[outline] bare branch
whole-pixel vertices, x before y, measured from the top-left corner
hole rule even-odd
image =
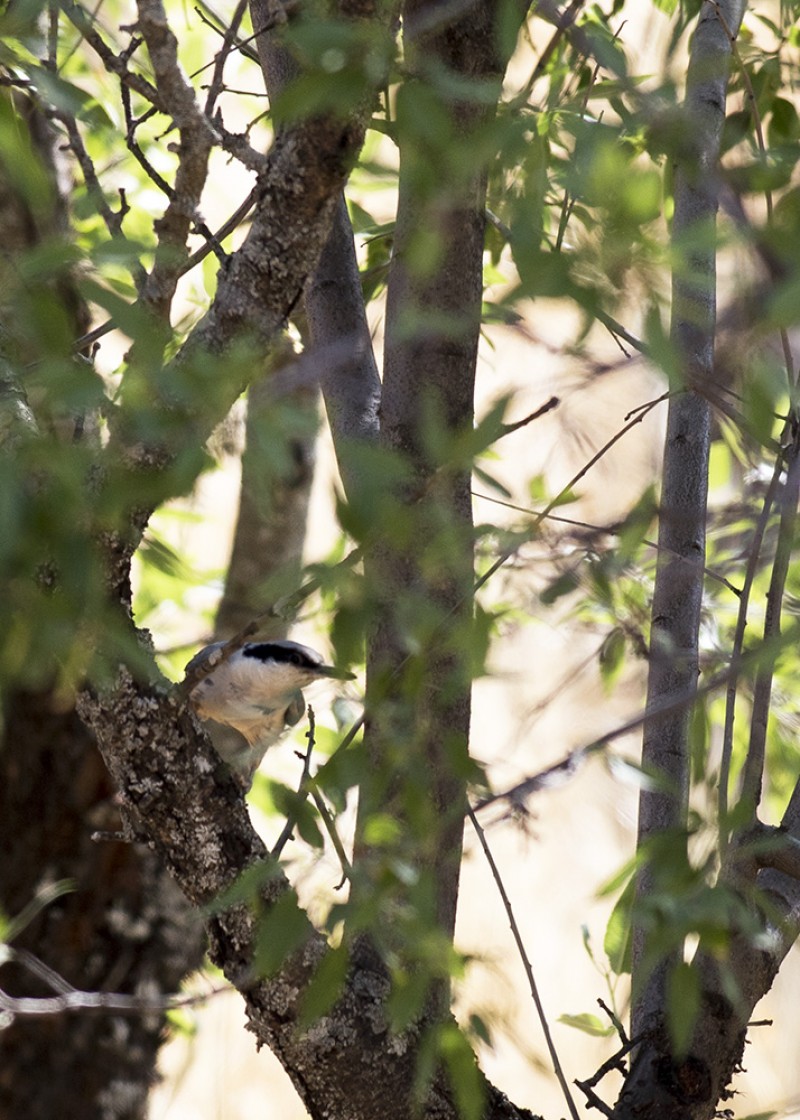
[[[97,54],[109,72],[117,75],[123,87],[136,92],[158,109],[164,109],[157,89],[140,75],[128,70],[128,56],[124,53],[116,54],[94,28],[92,19],[85,11],[81,5],[69,0],[63,0],[62,9],[67,17]]]
[[[340,363],[321,378],[321,385],[338,461],[346,492],[352,493],[359,484],[359,474],[349,467],[347,460],[349,445],[375,440],[378,430],[378,409],[381,387],[366,314],[352,230],[343,194],[335,203],[331,229],[316,267],[304,291],[304,307],[307,316],[312,349],[323,350],[349,339],[353,348],[349,360]],[[277,21],[277,13],[288,13],[290,5],[269,0],[252,0],[253,24],[265,30],[256,38],[269,97],[273,101],[299,74],[297,64],[268,31]]]
[[[258,189],[254,188],[236,210],[217,230],[213,232],[203,245],[184,261],[179,276],[184,275],[202,261],[210,252],[218,250],[222,243],[247,217],[255,204]],[[92,345],[116,328],[117,324],[114,319],[109,319],[74,341],[73,348],[78,351]]]
[[[162,105],[169,106],[169,113],[180,134],[178,150],[179,163],[168,207],[155,225],[159,240],[155,263],[142,288],[142,297],[159,317],[168,319],[172,298],[187,255],[186,240],[192,224],[198,222],[198,209],[207,174],[209,154],[218,137],[210,123],[197,104],[193,89],[180,68],[177,53],[177,39],[169,26],[161,0],[137,0],[138,26],[146,43],[155,75],[156,86]]]
[[[467,807],[467,813],[480,843],[505,910],[516,946],[527,978],[530,992],[544,1036],[553,1069],[562,1091],[570,1114],[573,1120],[579,1120],[579,1115],[554,1043],[533,971],[506,889],[490,848],[484,831],[471,807]]]
[[[84,144],[74,116],[63,109],[54,108],[52,112],[54,117],[62,122],[67,132],[69,149],[73,152],[83,175],[86,188],[112,237],[119,233],[128,208],[123,194],[119,210],[115,211],[108,205],[94,166]]]
[[[762,506],[750,546],[741,592],[730,656],[731,678],[728,684],[718,786],[718,810],[720,834],[720,848],[723,855],[727,846],[728,834],[728,789],[733,748],[739,677],[738,669],[741,663],[750,597],[759,562],[764,536],[770,519],[785,463],[783,453],[777,459]]]
[[[207,118],[212,119],[217,99],[223,87],[224,73],[225,64],[237,41],[238,31],[248,6],[248,0],[238,0],[236,7],[229,23],[224,32],[222,45],[214,60],[214,66],[212,78],[207,95],[204,111]]]
[[[51,1016],[66,1013],[97,1011],[139,1015],[158,1013],[205,1003],[213,996],[231,989],[226,985],[217,987],[206,993],[194,995],[149,996],[145,993],[135,994],[101,991],[82,991],[72,986],[58,973],[28,951],[15,949],[5,944],[0,946],[0,965],[15,962],[41,981],[56,994],[48,997],[29,997],[11,996],[0,988],[0,1012],[11,1016],[36,1017]]]
[[[780,638],[782,603],[791,555],[794,547],[798,500],[800,496],[800,433],[795,425],[791,448],[787,452],[787,477],[780,496],[780,522],[777,546],[768,593],[764,629],[764,643]],[[749,743],[742,776],[740,799],[748,805],[751,815],[755,814],[761,794],[774,663],[772,658],[764,658],[759,663],[755,679]]]

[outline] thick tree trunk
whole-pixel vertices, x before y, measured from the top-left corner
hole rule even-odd
[[[204,940],[202,926],[155,854],[138,845],[91,841],[93,830],[119,828],[113,787],[93,738],[73,711],[61,711],[52,694],[15,693],[5,709],[6,726],[0,753],[0,820],[0,907],[14,918],[47,887],[68,879],[71,891],[47,905],[13,942],[13,949],[28,950],[75,987],[87,991],[117,991],[155,998],[176,992],[187,973],[201,966]],[[18,1020],[0,1034],[0,1119],[48,1120],[67,1113],[76,1120],[142,1120],[166,1026],[164,1015],[81,1014]],[[1,986],[14,995],[53,995],[29,974],[6,965]]]
[[[93,738],[72,708],[54,693],[16,690],[3,696],[3,728],[0,761],[0,912],[13,918],[52,885],[68,880],[73,887],[38,913],[13,942],[13,950],[27,950],[75,987],[87,991],[117,991],[155,998],[177,992],[184,977],[202,962],[204,938],[200,922],[153,853],[137,845],[91,842],[93,830],[119,828],[113,787]],[[0,1120],[49,1120],[65,1113],[76,1120],[142,1120],[155,1074],[156,1059],[167,1026],[163,1013],[146,1015],[64,1015],[18,1020],[0,1033]],[[65,181],[51,126],[25,98],[17,100],[18,121],[24,125],[51,183],[52,212],[32,212],[0,170],[0,229],[5,250],[16,260],[66,229]],[[77,337],[85,332],[89,316],[72,279],[66,272],[55,280],[55,291]],[[36,417],[46,438],[69,441],[92,430],[82,417],[49,413]],[[6,964],[0,985],[14,995],[53,995],[28,973]],[[0,454],[11,451],[20,425],[10,428],[6,409]],[[26,438],[37,438],[33,414],[27,409]],[[12,395],[11,403],[20,407],[25,401]]]

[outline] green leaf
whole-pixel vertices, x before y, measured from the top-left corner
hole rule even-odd
[[[545,605],[551,605],[559,599],[574,592],[579,586],[579,580],[577,574],[573,572],[568,572],[561,575],[540,593],[540,601]]]
[[[615,627],[606,637],[600,649],[599,662],[602,681],[608,690],[612,686],[618,677],[624,664],[624,658],[626,646],[626,634],[620,627]]]
[[[485,1086],[479,1071],[473,1050],[463,1033],[455,1025],[447,1024],[441,1046],[460,1114],[466,1120],[481,1120],[483,1113],[485,1097]]]
[[[287,889],[270,908],[261,915],[258,923],[254,956],[254,968],[257,974],[264,977],[272,975],[280,968],[290,955],[308,940],[313,931],[305,913],[300,907],[294,893]]]
[[[795,142],[800,138],[800,118],[793,103],[785,98],[776,97],[772,104],[772,112],[768,127],[768,141],[771,146],[778,146]]]
[[[335,948],[329,949],[322,959],[313,977],[303,995],[300,1016],[300,1027],[305,1030],[311,1023],[325,1014],[334,1006],[342,991],[347,974],[349,959],[349,953],[344,943]]]
[[[279,783],[273,783],[272,792],[276,808],[280,814],[293,821],[294,825],[302,839],[311,846],[320,849],[324,848],[324,838],[317,822],[317,811],[304,793],[299,792]]]
[[[632,954],[632,915],[636,891],[636,880],[632,876],[613,909],[608,922],[604,939],[604,950],[608,958],[612,971],[618,975],[631,972]]]
[[[700,1006],[700,986],[697,971],[690,963],[680,962],[668,972],[666,998],[667,1024],[674,1056],[678,1058],[684,1057],[688,1051]]]
[[[604,1022],[596,1015],[589,1013],[580,1013],[578,1014],[563,1014],[559,1016],[557,1021],[594,1037],[609,1037],[614,1034],[614,1026]]]
[[[405,972],[397,972],[393,977],[392,989],[388,1001],[388,1008],[392,1030],[398,1032],[410,1026],[422,1013],[430,992],[430,977],[419,970],[412,974]]]
[[[493,1042],[490,1027],[482,1017],[476,1013],[471,1013],[469,1020],[469,1028],[471,1035],[478,1039],[489,1048],[493,1048]]]

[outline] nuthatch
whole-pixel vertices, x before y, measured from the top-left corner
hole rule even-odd
[[[282,734],[286,727],[296,724],[303,716],[305,704],[301,689],[318,678],[353,679],[354,675],[323,663],[321,656],[310,648],[288,639],[246,643],[235,651],[195,685],[190,694],[190,702],[199,716],[230,726],[242,734],[249,747],[229,760],[248,788],[265,752]],[[226,643],[216,641],[200,650],[185,667],[188,676]]]

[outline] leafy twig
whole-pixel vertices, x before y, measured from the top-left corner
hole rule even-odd
[[[530,532],[534,532],[542,522],[571,490],[608,451],[655,407],[670,397],[672,393],[668,391],[641,407],[636,416],[615,433],[561,489],[535,517]],[[476,581],[473,588],[473,594],[480,590],[501,567],[518,552],[521,545],[517,541],[513,546],[503,551],[494,563]]]

